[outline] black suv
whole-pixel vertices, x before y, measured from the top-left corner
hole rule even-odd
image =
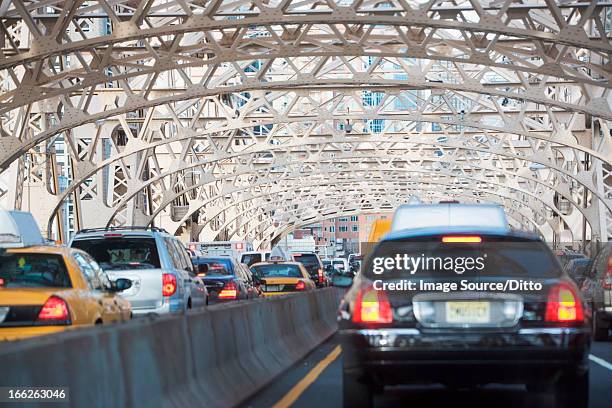
[[[340,305],[339,324],[343,353],[343,399],[345,407],[371,406],[373,393],[383,392],[385,385],[435,383],[455,387],[489,384],[526,384],[528,390],[552,390],[555,395],[555,406],[587,407],[589,382],[588,359],[591,339],[590,314],[575,284],[562,271],[561,266],[547,245],[534,234],[495,228],[443,227],[406,230],[390,233],[375,247]]]
[[[329,285],[329,281],[324,269],[323,263],[317,254],[313,252],[293,252],[292,256],[295,262],[300,262],[305,268],[308,272],[311,278],[315,283],[317,287],[324,287]]]

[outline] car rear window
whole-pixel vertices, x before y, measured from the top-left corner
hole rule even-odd
[[[241,263],[247,264],[249,266],[262,261],[261,256],[262,255],[258,253],[256,254],[243,254],[241,259]]]
[[[206,276],[212,276],[219,275],[224,276],[233,275],[231,266],[231,262],[229,259],[225,260],[221,260],[205,259],[199,258],[194,262],[198,265],[207,265],[207,269]]]
[[[156,242],[154,238],[141,237],[137,238],[125,237],[113,237],[110,238],[77,239],[72,242],[71,246],[83,250],[93,257],[103,270],[155,269],[160,269],[160,262]]]
[[[302,274],[297,265],[279,264],[275,265],[262,265],[252,268],[255,274],[261,277],[284,277],[299,278],[303,277]]]
[[[319,261],[316,255],[314,254],[293,254],[294,260],[301,263],[306,266],[313,265],[319,265]]]
[[[443,277],[506,277],[549,278],[561,276],[561,267],[551,251],[544,242],[529,240],[521,240],[504,237],[483,237],[481,243],[443,243],[440,237],[427,237],[427,239],[413,240],[387,241],[380,243],[369,257],[363,272],[365,276],[371,279],[401,279],[413,277],[417,278],[426,277],[430,278]]]
[[[72,287],[67,269],[62,256],[53,254],[25,253],[12,253],[6,252],[0,255],[0,287],[7,288],[34,288],[41,287],[68,288]]]

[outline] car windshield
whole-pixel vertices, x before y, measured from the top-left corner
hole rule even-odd
[[[261,256],[261,254],[257,253],[255,254],[243,254],[241,259],[241,263],[247,264],[249,266],[262,261]]]
[[[207,269],[206,276],[214,276],[218,275],[225,276],[232,275],[231,266],[231,261],[228,259],[221,259],[223,260],[215,259],[198,258],[193,261],[197,265],[206,265]]]
[[[156,269],[160,268],[160,262],[155,239],[149,238],[114,237],[110,238],[78,239],[74,240],[71,246],[82,250],[90,254],[100,266],[104,270]]]
[[[262,265],[256,266],[252,268],[255,274],[261,277],[280,277],[301,278],[302,275],[297,265],[283,264],[275,264],[273,265]]]
[[[389,241],[380,243],[369,257],[363,272],[365,276],[371,279],[396,279],[429,277],[433,278],[442,277],[515,277],[548,278],[561,276],[561,267],[546,244],[539,241],[524,241],[493,237],[484,237],[482,243],[443,243],[441,237],[427,237],[419,240],[408,240]]]
[[[62,256],[53,254],[25,253],[14,253],[6,252],[0,256],[0,288],[34,288],[41,287],[68,288],[72,287],[68,273]]]
[[[333,263],[335,265],[344,265],[344,261],[340,260],[334,260]]]

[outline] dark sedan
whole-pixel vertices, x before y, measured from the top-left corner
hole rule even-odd
[[[414,229],[391,233],[374,249],[340,306],[339,322],[343,353],[344,407],[371,406],[373,393],[383,392],[386,385],[437,383],[452,387],[460,387],[493,383],[526,385],[529,391],[551,390],[555,396],[555,406],[587,407],[589,382],[588,359],[591,338],[589,309],[585,305],[575,284],[562,271],[561,266],[547,245],[535,235],[503,229],[449,227]]]

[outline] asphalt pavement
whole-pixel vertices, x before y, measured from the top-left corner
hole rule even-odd
[[[295,407],[337,408],[342,406],[342,354],[338,352],[338,341],[336,336],[330,339],[312,352],[308,356],[281,375],[266,388],[244,404],[242,408]],[[430,407],[449,406],[492,407],[500,408],[507,407],[553,407],[554,403],[551,396],[545,393],[539,394],[528,394],[522,386],[491,386],[474,389],[456,390],[448,390],[441,386],[417,387],[387,387],[384,394],[375,396],[375,407],[394,407],[407,406]],[[612,340],[605,342],[595,342],[592,347],[591,358],[590,408],[610,408],[610,393],[612,389]]]

